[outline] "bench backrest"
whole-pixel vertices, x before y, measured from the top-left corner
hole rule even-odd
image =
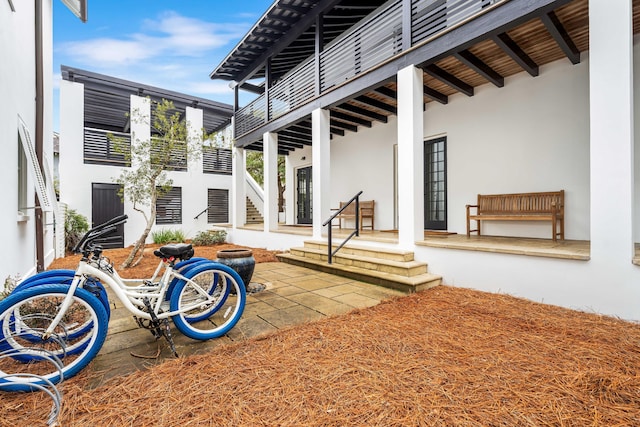
[[[368,201],[359,201],[359,207],[362,214],[367,215],[372,214],[374,206],[374,200]],[[355,215],[355,202],[352,202],[343,212],[342,210],[342,215]],[[345,206],[346,202],[340,202],[340,209]]]
[[[478,194],[478,212],[484,214],[533,213],[550,213],[554,211],[560,214],[564,212],[564,190],[553,192],[521,193],[507,194],[485,195]]]

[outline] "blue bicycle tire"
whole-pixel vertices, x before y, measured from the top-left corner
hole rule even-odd
[[[94,327],[88,343],[78,355],[78,357],[70,361],[66,358],[62,359],[63,365],[60,372],[58,369],[41,377],[55,384],[63,378],[69,378],[75,375],[87,365],[98,353],[106,338],[108,327],[108,318],[102,302],[93,294],[83,289],[76,289],[73,300],[89,312],[94,323]],[[4,320],[6,316],[18,309],[21,303],[28,302],[35,298],[49,296],[63,298],[67,294],[69,286],[61,284],[51,284],[30,287],[11,294],[0,302],[0,320]],[[0,389],[10,391],[32,391],[38,389],[31,384],[43,385],[46,381],[37,378],[27,381],[16,383],[15,379],[19,372],[5,372],[0,369]],[[2,322],[5,335],[4,339],[8,341],[14,340],[14,336],[7,336],[8,330],[6,324]],[[20,350],[17,345],[11,344],[11,349]],[[37,351],[30,347],[22,347],[32,352]],[[34,357],[31,362],[38,361]]]
[[[190,338],[200,340],[206,340],[222,336],[231,330],[239,320],[242,315],[246,302],[246,292],[242,280],[236,271],[225,265],[213,262],[200,264],[185,275],[188,279],[193,279],[201,273],[211,273],[216,277],[216,281],[223,281],[224,287],[223,294],[215,305],[204,310],[207,315],[203,320],[198,316],[190,316],[186,313],[179,313],[171,317],[174,323],[181,333]],[[175,287],[170,299],[170,311],[180,311],[182,300],[189,284],[184,280],[180,280]],[[198,329],[197,323],[219,314],[219,311],[223,311],[222,316],[226,319],[211,330]],[[220,300],[224,303],[231,298],[236,300],[235,305],[231,306],[226,310],[220,310]],[[236,291],[231,295],[231,286]],[[230,317],[226,318],[229,313]]]

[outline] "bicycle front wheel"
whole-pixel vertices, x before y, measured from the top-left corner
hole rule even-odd
[[[172,317],[174,323],[179,331],[192,339],[205,340],[219,337],[227,333],[239,320],[243,312],[246,301],[246,293],[242,280],[236,272],[227,266],[214,262],[202,263],[184,275],[189,280],[181,280],[176,284],[170,299],[170,308],[172,312],[180,312]]]
[[[69,289],[69,285],[57,284],[43,285],[26,288],[10,295],[0,302],[0,327],[2,331],[2,346],[8,356],[0,359],[0,390],[17,391],[30,391],[38,389],[32,385],[45,385],[47,380],[54,384],[76,374],[92,360],[102,346],[106,337],[108,325],[108,317],[104,306],[96,296],[83,289],[76,289],[70,306],[51,335],[45,337],[44,333],[56,315]],[[69,334],[69,331],[78,331],[80,325],[92,325],[87,328],[81,328],[86,332]]]

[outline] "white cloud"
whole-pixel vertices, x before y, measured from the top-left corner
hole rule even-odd
[[[121,40],[106,38],[99,38],[83,41],[79,41],[63,43],[59,48],[60,54],[67,55],[77,62],[94,66],[104,66],[129,64],[144,60],[157,55],[161,52],[159,48],[150,45],[146,45],[142,40]]]
[[[185,17],[175,12],[164,12],[155,20],[145,20],[139,32],[118,38],[99,38],[62,43],[56,49],[59,54],[69,56],[75,62],[83,64],[89,64],[93,67],[100,66],[106,67],[133,64],[148,60],[194,57],[200,57],[208,54],[215,49],[222,47],[242,36],[246,30],[248,24],[222,24],[212,23],[193,18]]]

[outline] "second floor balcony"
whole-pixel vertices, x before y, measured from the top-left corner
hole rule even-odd
[[[270,30],[278,19],[283,21],[290,5],[288,0],[279,0],[263,17],[256,27],[212,73],[211,78],[234,80],[238,89],[247,88],[259,96],[235,113],[235,137],[239,146],[258,145],[264,131],[279,131],[287,126],[281,117],[288,116],[288,122],[308,127],[302,122],[313,107],[330,108],[332,113],[332,133],[339,135],[372,121],[385,121],[388,114],[396,114],[395,72],[404,66],[415,65],[423,69],[425,102],[435,101],[446,104],[450,95],[458,92],[472,97],[474,86],[489,83],[502,87],[505,77],[524,71],[536,77],[540,65],[566,57],[574,63],[580,62],[580,52],[588,50],[588,0],[541,0],[530,2],[515,0],[392,0],[385,2],[368,1],[361,4],[377,7],[361,18],[352,10],[352,19],[360,18],[338,35],[326,36],[337,24],[329,20],[341,6],[347,11],[349,2],[339,2],[333,9],[317,10],[323,2],[297,18],[300,25],[313,11],[317,12],[316,20],[307,19],[308,30],[300,31],[294,23],[287,29],[282,29],[279,41],[266,46],[263,55],[243,68],[233,69],[232,62],[252,59],[243,49],[259,40],[260,31]],[[282,146],[286,151],[296,148],[301,141],[289,140],[285,137]],[[261,85],[245,85],[246,79],[265,78]],[[315,42],[302,47],[310,39]]]

